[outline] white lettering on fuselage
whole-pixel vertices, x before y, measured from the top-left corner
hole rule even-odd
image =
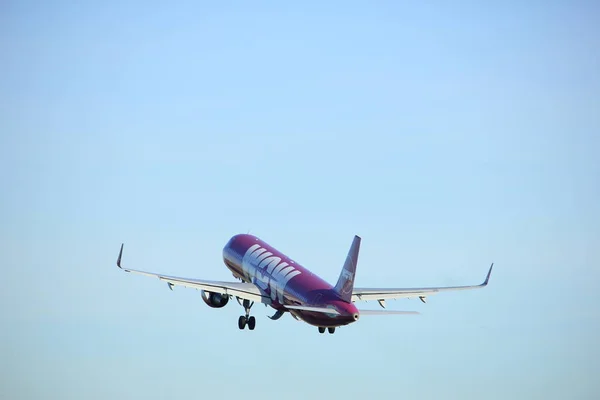
[[[254,283],[264,290],[269,289],[271,298],[273,301],[277,300],[283,304],[283,293],[286,286],[289,281],[296,276],[302,274],[295,267],[282,260],[256,243],[247,250],[242,260],[242,269],[247,281]]]

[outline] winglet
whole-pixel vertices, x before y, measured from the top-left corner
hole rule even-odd
[[[117,261],[117,266],[122,269],[121,264],[122,255],[123,249],[124,244],[122,243],[119,254]]]
[[[492,270],[494,264],[493,261],[490,267],[485,280],[482,284],[481,286],[486,286],[488,284]]]

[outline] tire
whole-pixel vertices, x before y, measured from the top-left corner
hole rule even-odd
[[[243,330],[245,327],[247,322],[245,316],[240,316],[238,320],[238,326],[240,330]]]
[[[319,333],[321,333],[321,334],[325,332],[325,327],[318,327]]]
[[[328,331],[330,335],[331,334],[335,333],[335,327],[328,327]]]
[[[256,322],[256,321],[254,316],[250,316],[248,320],[248,326],[249,330],[254,330]]]

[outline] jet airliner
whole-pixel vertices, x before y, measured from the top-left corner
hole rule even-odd
[[[467,286],[410,288],[353,288],[361,240],[360,236],[355,235],[335,287],[257,237],[249,234],[239,234],[232,237],[223,249],[223,260],[226,266],[239,281],[229,282],[184,278],[124,268],[121,264],[123,252],[122,243],[116,265],[124,271],[157,278],[166,282],[171,291],[174,286],[181,286],[200,290],[203,301],[212,308],[223,308],[234,296],[246,313],[238,318],[238,327],[242,330],[247,326],[249,330],[255,330],[256,318],[249,314],[254,303],[262,303],[273,308],[275,312],[269,319],[276,320],[288,313],[295,319],[317,327],[320,333],[327,331],[333,335],[336,328],[356,322],[363,315],[409,314],[420,314],[414,311],[385,310],[385,299],[418,298],[425,303],[426,297],[441,292],[482,288],[487,286],[493,267],[492,263],[483,284]],[[377,300],[383,309],[379,310],[358,310],[354,302]]]

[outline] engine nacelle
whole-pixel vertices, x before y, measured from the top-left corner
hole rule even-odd
[[[219,308],[223,307],[228,303],[229,299],[229,295],[201,290],[201,295],[204,302],[209,306],[213,308]]]

